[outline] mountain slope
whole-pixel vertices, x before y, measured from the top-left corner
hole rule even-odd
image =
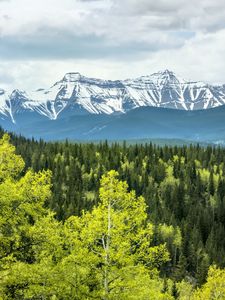
[[[210,85],[200,82],[190,82],[179,78],[172,72],[167,70],[131,80],[117,81],[104,80],[88,78],[77,73],[67,73],[63,78],[47,90],[41,89],[30,92],[15,90],[11,93],[0,89],[0,119],[9,122],[15,123],[20,126],[19,122],[23,121],[25,111],[30,117],[30,112],[36,116],[42,116],[47,119],[54,120],[74,115],[97,114],[106,114],[106,115],[126,113],[131,110],[141,107],[155,107],[170,108],[184,110],[196,110],[207,109],[217,107],[225,104],[225,86],[216,86]]]
[[[125,114],[115,115],[109,115],[103,114],[99,115],[93,114],[76,115],[59,118],[55,120],[34,118],[27,111],[23,116],[24,122],[18,121],[22,125],[10,124],[6,127],[6,123],[0,121],[0,125],[5,124],[4,128],[24,135],[27,137],[43,138],[46,140],[58,140],[68,138],[72,140],[96,140],[107,139],[111,140],[154,139],[179,139],[203,142],[209,142],[225,144],[225,124],[224,120],[225,112],[225,106],[206,110],[189,111],[150,107],[143,107],[132,110]]]

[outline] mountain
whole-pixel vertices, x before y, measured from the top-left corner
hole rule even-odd
[[[62,117],[55,120],[51,120],[43,117],[41,119],[31,115],[27,112],[18,120],[20,125],[5,123],[4,128],[17,133],[22,134],[27,137],[41,138],[45,140],[63,140],[65,139],[87,141],[102,140],[106,139],[111,140],[128,140],[153,139],[184,140],[194,142],[201,142],[219,144],[225,144],[225,105],[220,107],[211,109],[190,111],[161,108],[151,107],[143,107],[131,110],[125,114],[112,115],[102,114],[99,115],[95,114],[74,115]]]
[[[67,116],[75,115],[96,114],[107,114],[105,115],[126,113],[131,110],[140,107],[156,107],[169,108],[183,110],[196,110],[207,109],[217,107],[225,104],[225,85],[214,86],[200,82],[194,82],[186,81],[178,77],[171,71],[166,70],[148,76],[144,76],[134,79],[112,81],[89,78],[77,73],[67,73],[63,78],[48,89],[40,89],[30,92],[15,90],[11,93],[0,88],[0,119],[6,122],[18,123],[20,119],[24,120],[24,113],[26,113],[33,118],[39,118],[44,117],[53,120]]]
[[[67,73],[63,78],[48,89],[40,89],[30,92],[15,90],[10,93],[0,88],[0,124],[4,129],[20,133],[29,137],[43,138],[47,140],[65,139],[65,138],[81,140],[116,139],[146,139],[150,138],[173,139],[181,139],[206,142],[225,143],[225,85],[215,86],[199,82],[186,81],[177,77],[173,72],[167,70],[131,80],[117,81],[104,80],[88,78],[78,73]]]

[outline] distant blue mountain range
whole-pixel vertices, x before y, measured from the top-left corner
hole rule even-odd
[[[0,123],[2,127],[11,131],[22,134],[28,137],[42,138],[46,140],[62,140],[67,138],[73,140],[99,140],[106,139],[110,140],[155,139],[180,139],[201,142],[205,142],[221,144],[225,144],[225,106],[206,110],[189,111],[150,107],[143,107],[132,110],[125,114],[116,115],[94,114],[73,115],[69,116],[61,117],[55,120],[51,120],[26,112],[18,119],[18,123],[14,124],[10,122],[2,121]]]

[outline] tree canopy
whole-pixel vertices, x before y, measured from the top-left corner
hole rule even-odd
[[[225,193],[223,183],[224,169],[222,159],[219,155],[220,151],[210,154],[210,162],[206,163],[189,150],[141,148],[143,152],[149,151],[149,157],[138,154],[136,163],[126,156],[122,158],[122,152],[127,146],[115,146],[116,157],[110,156],[110,147],[106,144],[101,146],[116,165],[118,156],[123,161],[120,172],[105,170],[101,152],[94,152],[97,169],[93,169],[83,158],[83,164],[78,167],[86,150],[91,157],[90,149],[95,149],[94,145],[75,147],[78,152],[71,154],[70,150],[61,153],[61,144],[55,156],[52,152],[55,162],[52,172],[48,170],[47,166],[53,167],[50,160],[46,161],[45,147],[50,147],[41,142],[30,142],[42,152],[40,165],[44,164],[42,170],[38,167],[35,171],[26,165],[24,160],[11,143],[8,135],[4,135],[0,141],[0,299],[55,299],[100,299],[104,300],[119,299],[166,299],[201,300],[225,299],[225,271],[211,263],[217,260],[222,266],[223,258],[223,240],[223,204]],[[67,204],[69,194],[77,202],[77,195],[82,195],[84,203],[75,202],[81,206],[75,210]],[[51,210],[52,205],[65,196],[65,205],[58,210]],[[147,185],[145,192],[147,200],[140,196],[140,187],[143,183]],[[56,184],[61,182],[62,193],[55,194]],[[154,161],[158,169],[150,168],[150,158]],[[77,181],[74,187],[69,184],[69,180],[74,177]],[[129,185],[122,177],[128,174]],[[56,178],[62,170],[66,176]],[[209,154],[209,150],[205,149],[200,155]],[[66,142],[62,149],[71,147]],[[59,218],[59,211],[63,212],[63,218]],[[133,185],[137,187],[137,191],[130,189]],[[139,151],[137,147],[132,148],[132,151]],[[140,163],[141,169],[135,173]],[[178,156],[172,153],[181,151]],[[190,154],[194,157],[188,162]],[[29,164],[29,155],[25,161]],[[29,144],[21,138],[22,143]],[[80,193],[71,194],[75,190]],[[38,155],[34,150],[33,155]]]
[[[57,221],[49,210],[44,207],[45,200],[50,196],[50,172],[46,171],[35,173],[31,170],[22,175],[24,164],[22,158],[15,154],[15,148],[9,144],[9,136],[4,136],[0,144],[1,169],[3,174],[0,186],[0,203],[1,207],[0,222],[1,242],[0,251],[1,255],[0,266],[0,276],[1,280],[0,289],[3,298],[10,299],[40,299],[44,298],[67,299],[148,299],[150,294],[152,299],[170,299],[169,295],[161,293],[158,269],[163,263],[169,260],[169,255],[165,245],[151,246],[153,235],[153,226],[147,222],[146,205],[142,197],[137,198],[134,191],[128,192],[127,184],[117,179],[118,174],[114,171],[109,172],[102,178],[100,186],[100,203],[89,212],[85,212],[80,216],[72,216],[63,223]]]

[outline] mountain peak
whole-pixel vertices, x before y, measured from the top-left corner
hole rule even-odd
[[[63,79],[63,81],[70,82],[75,82],[80,80],[82,76],[81,75],[79,72],[68,72],[70,73],[66,73]]]
[[[160,72],[164,75],[175,75],[175,73],[173,71],[166,69],[165,70]]]
[[[151,75],[158,75],[160,77],[166,77],[170,78],[173,77],[177,77],[175,73],[173,71],[166,69],[165,70],[159,71]]]
[[[166,69],[167,70],[160,71],[151,75],[152,78],[154,82],[157,82],[157,84],[161,85],[170,84],[174,84],[183,83],[187,82],[183,79],[177,76],[173,71]]]

